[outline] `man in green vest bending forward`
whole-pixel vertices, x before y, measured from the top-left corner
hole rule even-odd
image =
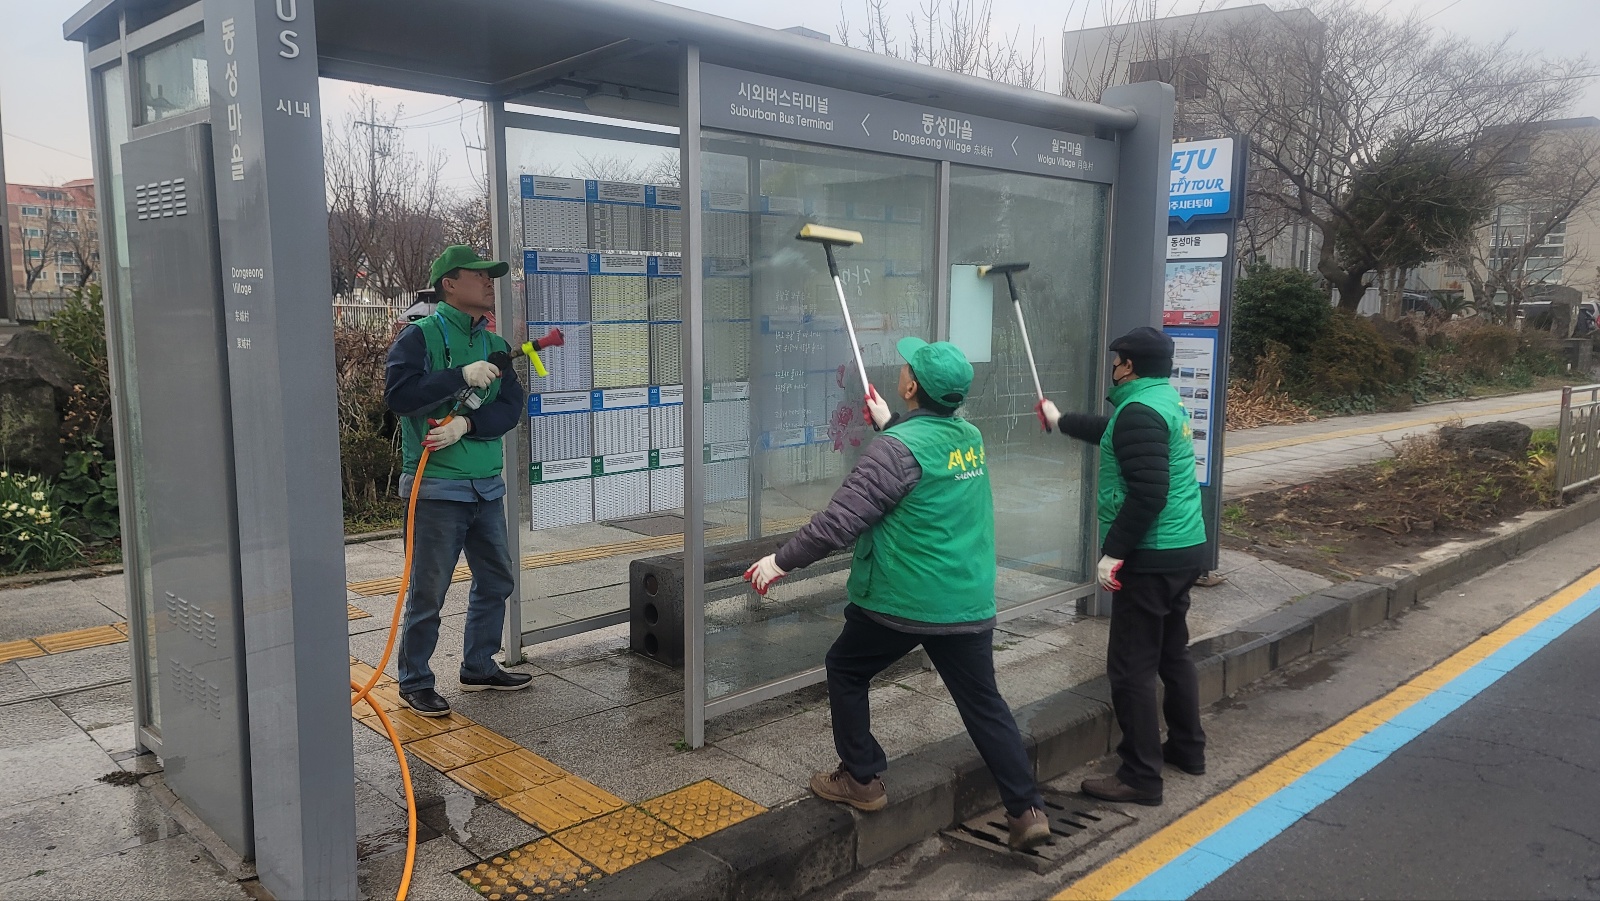
[[[995,779],[1008,814],[1011,846],[1022,850],[1043,843],[1051,836],[1030,762],[1013,717],[996,684],[993,659],[996,565],[993,504],[982,437],[977,428],[953,415],[970,390],[974,369],[954,344],[905,337],[897,347],[906,362],[897,386],[909,412],[895,417],[869,385],[867,414],[884,435],[873,441],[827,507],[776,552],[753,564],[744,576],[763,596],[773,581],[855,542],[843,631],[825,657],[835,745],[841,761],[836,771],[814,774],[809,786],[818,796],[866,811],[882,810],[888,800],[880,774],[888,767],[885,752],[871,733],[868,694],[870,679],[922,644],[943,679],[969,733]]]
[[[1070,437],[1100,445],[1098,516],[1102,554],[1096,571],[1100,586],[1114,593],[1106,664],[1114,712],[1124,736],[1116,749],[1122,763],[1114,775],[1082,782],[1083,793],[1103,800],[1159,806],[1163,798],[1162,761],[1194,776],[1205,772],[1205,736],[1200,723],[1197,674],[1188,649],[1189,588],[1206,569],[1204,529],[1188,413],[1169,382],[1174,346],[1171,338],[1155,328],[1141,327],[1112,342],[1112,415],[1061,414],[1053,403],[1043,399],[1038,410],[1049,426]],[[1161,743],[1155,678],[1165,686],[1166,744]]]

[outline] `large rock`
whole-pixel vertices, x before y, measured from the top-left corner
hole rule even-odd
[[[35,329],[23,329],[0,349],[0,459],[5,465],[51,477],[59,473],[63,465],[63,448],[60,436],[62,410],[74,386],[85,380],[80,368],[56,347],[48,335]]]
[[[1439,442],[1442,449],[1473,456],[1476,452],[1487,451],[1505,455],[1506,459],[1518,459],[1526,455],[1532,432],[1531,427],[1523,423],[1511,421],[1499,421],[1460,427],[1444,426],[1439,429]],[[1477,456],[1498,459],[1486,453]]]

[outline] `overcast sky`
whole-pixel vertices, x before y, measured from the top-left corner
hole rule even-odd
[[[3,119],[6,175],[10,182],[50,184],[91,176],[81,48],[62,40],[60,25],[84,3],[80,0],[0,0],[0,115]],[[1385,7],[1399,15],[1416,8],[1435,27],[1485,42],[1511,34],[1513,47],[1559,56],[1575,56],[1589,51],[1594,42],[1597,0],[1361,0],[1373,8]],[[996,28],[1007,34],[1017,29],[1040,40],[1051,71],[1046,88],[1057,88],[1061,30],[1103,24],[1106,9],[1124,9],[1133,3],[1154,2],[1162,13],[1179,14],[1226,5],[1247,5],[1244,0],[992,0]],[[464,148],[477,141],[478,106],[436,97],[383,90],[374,92],[381,102],[404,103],[407,144],[416,151],[438,148],[451,157],[445,179],[464,188],[482,163]],[[835,35],[841,10],[836,1],[808,5],[744,0],[678,0],[677,5],[777,28],[799,25]],[[322,93],[325,118],[340,119],[348,106],[351,87],[325,81]],[[1571,114],[1600,116],[1600,86],[1591,86]],[[920,6],[919,0],[888,0],[900,23]],[[845,8],[860,28],[862,0],[845,0]]]

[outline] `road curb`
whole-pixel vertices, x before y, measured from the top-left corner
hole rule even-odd
[[[1000,804],[996,789],[968,736],[961,734],[932,743],[891,762],[883,777],[891,801],[884,810],[866,815],[813,797],[790,803],[591,884],[584,895],[601,899],[754,899],[798,897],[861,868],[872,866],[906,847]],[[1201,703],[1209,706],[1298,659],[1408,611],[1413,606],[1574,529],[1600,519],[1600,493],[1531,520],[1503,525],[1499,533],[1464,546],[1455,546],[1422,563],[1386,567],[1378,573],[1335,585],[1191,646],[1200,675]],[[1112,752],[1120,736],[1111,713],[1109,685],[1103,675],[1013,710],[1040,782],[1049,781]]]

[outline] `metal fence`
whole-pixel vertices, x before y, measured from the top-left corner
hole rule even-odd
[[[1561,405],[1556,467],[1557,486],[1562,494],[1590,485],[1600,479],[1600,385],[1564,387]]]
[[[334,303],[332,306],[335,326],[384,331],[391,329],[409,303],[398,307],[383,303],[349,304]]]
[[[73,295],[65,292],[50,293],[17,291],[14,297],[14,317],[17,322],[32,324],[45,321],[61,311]]]

